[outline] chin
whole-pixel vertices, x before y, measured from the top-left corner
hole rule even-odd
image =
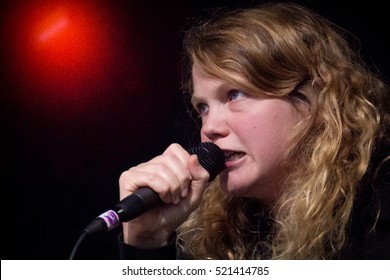
[[[235,197],[249,197],[246,191],[241,187],[227,186],[225,185],[221,187],[223,188],[222,189],[227,195]]]

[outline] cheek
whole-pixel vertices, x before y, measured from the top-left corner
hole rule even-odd
[[[283,155],[294,132],[294,126],[298,123],[295,114],[291,114],[292,112],[280,110],[266,115],[257,116],[253,116],[248,120],[247,125],[239,124],[236,127],[237,131],[240,135],[241,140],[247,142],[246,144],[250,147],[253,152],[263,158],[265,157],[271,160],[275,161]]]
[[[244,141],[246,137],[251,142],[267,142],[271,143],[277,141],[279,142],[284,133],[281,133],[286,130],[284,121],[280,120],[280,116],[268,116],[264,117],[263,115],[255,115],[249,116],[246,121],[237,122],[235,125],[235,130],[240,136]]]

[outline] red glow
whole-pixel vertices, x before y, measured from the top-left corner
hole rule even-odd
[[[56,1],[37,0],[33,1],[25,0],[14,6],[6,20],[4,41],[10,42],[8,52],[12,56],[7,58],[11,61],[11,74],[16,83],[28,96],[36,104],[44,102],[50,105],[61,106],[84,107],[96,97],[97,92],[102,93],[112,82],[110,75],[118,57],[118,49],[113,42],[115,37],[112,18],[103,5],[96,4],[100,1],[70,1],[60,4]]]
[[[51,15],[49,15],[47,19],[48,23],[44,22],[45,27],[43,25],[44,30],[39,34],[38,40],[43,43],[46,42],[57,35],[67,27],[69,23],[69,19],[65,14],[64,15],[62,10],[59,10],[61,11],[56,12]]]

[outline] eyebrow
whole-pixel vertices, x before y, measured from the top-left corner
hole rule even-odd
[[[198,97],[193,94],[191,97],[190,101],[192,105],[200,103],[202,103],[203,99]]]

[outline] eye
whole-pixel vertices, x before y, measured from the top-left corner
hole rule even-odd
[[[199,116],[201,116],[207,113],[209,109],[208,105],[204,103],[196,103],[198,104],[194,104],[194,107]]]
[[[238,90],[230,90],[228,93],[229,101],[235,100],[242,97],[244,97],[247,95],[243,92]]]

